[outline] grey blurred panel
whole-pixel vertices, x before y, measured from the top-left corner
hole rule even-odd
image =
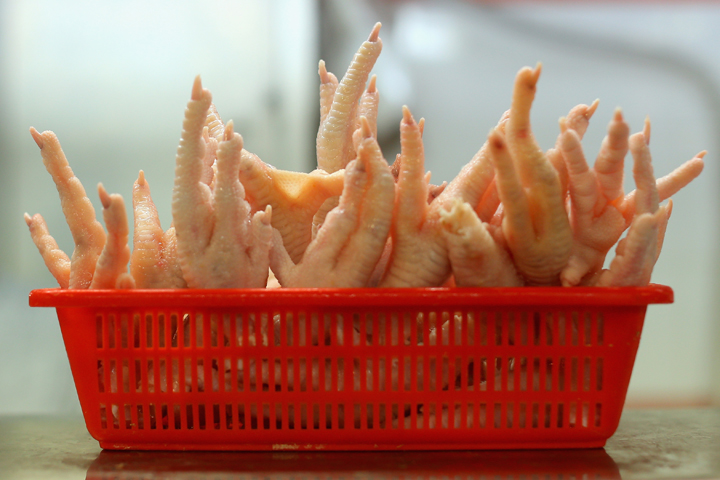
[[[652,279],[672,286],[676,293],[676,304],[651,308],[628,397],[637,401],[664,398],[670,401],[707,402],[713,388],[720,390],[720,328],[715,320],[718,311],[720,218],[716,212],[720,169],[715,159],[720,148],[720,63],[716,25],[720,20],[720,7],[713,4],[677,4],[531,3],[505,4],[455,1],[368,2],[344,2],[354,6],[355,30],[373,10],[383,23],[382,38],[408,82],[406,101],[416,117],[426,116],[425,139],[426,169],[432,170],[434,183],[452,179],[479,148],[503,112],[509,108],[515,73],[523,66],[544,62],[532,115],[534,132],[542,149],[552,148],[558,133],[557,119],[577,104],[600,98],[600,106],[583,141],[590,162],[596,155],[614,109],[620,105],[633,131],[639,131],[647,115],[653,120],[652,151],[656,175],[663,176],[701,150],[709,150],[704,174],[685,190],[674,196],[674,209],[661,256]],[[396,108],[380,137],[392,139],[402,114]],[[399,148],[395,141],[383,143],[385,158],[392,159]],[[626,191],[633,189],[631,157],[626,158]],[[341,33],[349,15],[336,15],[336,26],[327,30]],[[379,88],[382,96],[383,67],[378,61]]]

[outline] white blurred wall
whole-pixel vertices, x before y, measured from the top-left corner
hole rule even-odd
[[[138,170],[144,168],[165,227],[169,225],[174,159],[184,108],[194,76],[201,73],[224,119],[233,119],[248,148],[279,168],[306,170],[312,168],[317,116],[317,61],[321,50],[331,70],[340,76],[374,22],[381,19],[384,50],[376,69],[382,99],[380,125],[388,159],[394,158],[392,147],[402,103],[427,120],[425,135],[427,164],[435,183],[451,179],[476,151],[509,103],[514,75],[521,66],[544,62],[533,114],[533,127],[543,149],[551,147],[557,134],[557,120],[573,106],[600,98],[600,105],[584,141],[587,152],[596,152],[615,106],[621,106],[633,130],[639,130],[646,115],[653,120],[652,148],[656,174],[664,175],[702,149],[709,149],[706,172],[688,188],[674,197],[675,206],[662,255],[652,280],[675,288],[676,304],[650,307],[628,399],[638,404],[662,403],[701,404],[720,388],[718,308],[718,171],[720,96],[720,8],[711,3],[681,4],[558,3],[489,7],[462,1],[427,2],[333,1],[78,2],[0,0],[0,265],[0,412],[79,411],[53,310],[26,307],[29,289],[55,286],[27,234],[21,213],[42,213],[63,249],[73,249],[55,190],[27,128],[55,130],[76,173],[94,198],[97,182],[128,198]]]
[[[28,132],[29,127],[56,132],[77,177],[82,181],[100,216],[96,185],[101,181],[110,192],[122,193],[131,219],[131,189],[140,169],[145,171],[164,229],[170,226],[175,157],[185,108],[195,75],[201,74],[204,86],[210,89],[222,120],[234,119],[235,131],[243,135],[246,148],[280,169],[309,170],[314,158],[317,109],[318,12],[313,0],[171,1],[84,1],[0,0],[0,247],[0,412],[79,411],[54,311],[26,307],[29,289],[56,286],[31,241],[23,220],[23,212],[41,213],[62,249],[72,252],[72,239],[64,219],[53,182],[43,167],[39,151]]]

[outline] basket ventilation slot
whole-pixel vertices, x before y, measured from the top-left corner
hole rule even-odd
[[[604,315],[585,311],[487,311],[364,312],[351,314],[293,311],[282,312],[262,311],[245,313],[172,310],[130,313],[119,311],[95,316],[100,424],[105,429],[173,430],[307,430],[562,429],[601,427],[603,407],[595,395],[603,390],[605,359],[597,348],[605,346]],[[563,400],[549,402],[540,400],[542,391],[563,394]],[[176,401],[173,394],[192,394],[191,400]],[[308,400],[315,393],[328,394],[325,401]],[[237,403],[237,392],[246,394],[247,403]]]

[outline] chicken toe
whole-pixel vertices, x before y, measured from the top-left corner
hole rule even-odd
[[[175,228],[171,226],[166,232],[162,230],[157,210],[151,196],[149,183],[141,170],[133,188],[134,231],[133,238],[133,248],[130,264],[130,271],[136,282],[137,288],[186,288],[187,284],[184,280],[177,255],[176,245]]]
[[[25,212],[24,217],[34,243],[38,249],[48,269],[58,283],[61,288],[68,289],[71,270],[71,263],[70,259],[65,252],[60,249],[56,241],[49,233],[45,220],[39,213],[31,216]]]
[[[90,289],[114,289],[121,283],[125,289],[134,287],[134,282],[128,283],[128,263],[130,259],[130,249],[128,244],[129,230],[124,201],[119,194],[109,194],[100,183],[97,190],[103,206],[103,215],[108,233],[106,242],[97,263]]]

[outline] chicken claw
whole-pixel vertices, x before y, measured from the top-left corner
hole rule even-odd
[[[608,132],[593,168],[589,168],[583,153],[578,135],[561,118],[561,151],[569,173],[570,216],[573,233],[573,244],[571,256],[561,274],[561,283],[567,287],[589,282],[602,268],[607,253],[631,224],[636,211],[636,195],[641,191],[641,187],[627,195],[622,192],[624,158],[628,150],[629,129],[619,108],[608,127]],[[642,192],[654,192],[659,201],[663,201],[686,185],[702,171],[704,151],[656,183],[652,173],[638,178],[652,182],[654,186],[642,185]],[[636,146],[634,155],[650,155],[648,150]],[[649,139],[650,125],[647,121],[642,138]],[[656,206],[649,213],[655,213]],[[632,238],[638,238],[636,232]]]
[[[359,145],[357,158],[347,165],[344,185],[339,205],[328,214],[326,220],[309,246],[300,262],[295,265],[283,246],[282,237],[278,231],[274,231],[274,243],[271,253],[271,267],[283,287],[365,287],[383,251],[389,232],[392,220],[392,211],[386,207],[394,202],[394,181],[367,120],[362,117],[361,124],[363,138]]]
[[[142,169],[133,187],[134,228],[133,245],[130,266],[130,271],[136,282],[137,288],[186,288],[187,284],[183,278],[176,250],[177,244],[174,225],[164,232],[161,226],[157,210],[150,194],[150,188]]]
[[[502,246],[497,243],[488,230],[487,226],[479,218],[471,205],[459,199],[455,199],[450,210],[440,210],[441,219],[448,243],[448,251],[456,286],[489,287],[515,287],[523,285],[523,281],[516,271],[509,254]]]
[[[25,212],[24,217],[34,243],[38,249],[47,267],[62,289],[68,289],[71,270],[71,261],[65,252],[60,249],[56,241],[49,233],[45,220],[39,213],[31,216]]]
[[[401,134],[401,152],[393,165],[392,173],[397,179],[397,194],[395,200],[395,221],[391,234],[392,239],[391,252],[385,265],[379,265],[384,274],[379,283],[380,287],[434,287],[444,284],[449,278],[451,270],[446,233],[441,221],[444,211],[451,209],[455,201],[460,200],[479,210],[485,208],[485,195],[493,183],[494,172],[487,154],[487,149],[484,145],[449,185],[434,186],[429,184],[429,173],[424,172],[423,120],[416,123],[407,107],[403,107],[403,119],[400,126]],[[499,125],[503,125],[507,119],[507,111],[501,119]],[[493,210],[498,208],[496,203]]]
[[[68,258],[59,248],[48,232],[46,224],[40,215],[32,217],[26,216],[26,221],[31,231],[31,235],[47,266],[62,288],[81,289],[88,288],[92,282],[96,265],[105,244],[106,235],[102,225],[95,219],[95,211],[80,181],[74,174],[62,150],[56,135],[52,131],[39,132],[31,127],[30,133],[40,149],[44,164],[54,181],[60,197],[62,209],[75,243],[75,247],[69,262],[69,273],[67,264]]]
[[[320,63],[319,71],[321,79],[321,123],[317,138],[317,156],[319,168],[331,173],[344,168],[347,163],[354,158],[355,152],[352,139],[353,134],[359,125],[358,108],[366,116],[374,132],[377,113],[371,113],[377,106],[377,93],[373,82],[362,102],[360,102],[370,72],[382,49],[382,42],[378,36],[381,24],[376,23],[367,41],[364,42],[356,54],[344,77],[338,85],[337,79],[326,71],[324,62]]]
[[[243,143],[240,135],[233,132],[233,125],[231,121],[226,125],[223,140],[218,146],[217,159],[217,175],[213,191],[202,180],[206,144],[203,138],[203,130],[211,100],[211,93],[202,87],[199,76],[193,85],[192,96],[186,110],[181,142],[178,149],[175,184],[172,207],[177,239],[177,251],[184,277],[190,288],[223,288],[264,287],[267,282],[270,249],[272,241],[271,208],[258,212],[251,218],[249,204],[244,200],[245,192],[239,180],[239,167]]]
[[[97,190],[103,206],[103,215],[108,233],[107,240],[97,263],[90,288],[95,289],[134,288],[135,284],[133,277],[127,271],[130,254],[130,249],[128,244],[129,230],[124,201],[119,194],[109,194],[100,183]]]
[[[582,104],[578,105],[571,109],[566,118],[567,127],[575,131],[581,140],[589,126],[589,122],[596,110],[599,104],[599,100],[597,98],[590,106]],[[568,172],[561,150],[561,144],[562,130],[556,141],[555,146],[547,151],[546,155],[548,159],[558,173],[561,184],[561,189],[564,195],[568,192]]]
[[[474,210],[481,221],[486,222],[500,223],[502,210],[498,210],[500,203],[493,165],[489,157],[487,141],[481,148],[448,187],[448,198],[459,198],[473,206]],[[571,109],[567,117],[568,124],[582,137],[588,126],[590,119],[598,107],[598,100],[589,106],[582,104]],[[562,192],[567,192],[567,173],[559,147],[559,137],[556,147],[549,150],[545,155],[555,168],[560,178]],[[501,133],[505,133],[505,129],[510,113],[509,109],[503,114],[496,127]]]
[[[266,209],[269,204],[273,209],[272,226],[280,231],[286,248],[295,262],[299,260],[313,237],[313,219],[320,208],[324,206],[329,209],[337,205],[337,199],[342,190],[344,169],[330,174],[319,168],[308,174],[277,169],[261,160],[257,155],[243,149],[239,170],[240,180],[245,190],[246,198],[253,211]],[[224,134],[224,126],[215,106],[211,104],[206,120],[207,135],[203,130],[203,137],[208,147],[203,161],[204,171],[203,182],[213,187],[214,176],[217,165],[212,163],[216,159],[217,142]],[[321,88],[321,116],[326,116],[332,104],[332,97],[337,86],[337,79],[324,69],[324,64],[321,60],[321,77],[323,81]],[[327,205],[323,205],[328,199],[332,199]]]
[[[358,146],[363,137],[359,130],[361,116],[365,117],[370,127],[372,134],[376,136],[377,111],[379,102],[379,94],[377,90],[375,76],[371,79],[366,91],[365,86],[369,75],[382,49],[382,42],[379,35],[381,24],[376,23],[368,39],[361,46],[355,55],[345,75],[339,83],[336,77],[327,71],[323,60],[319,62],[321,120],[316,141],[317,161],[318,169],[330,173],[339,171],[355,158]],[[318,210],[313,220],[312,234],[314,238],[329,212],[336,207],[339,200],[336,195],[325,201]]]
[[[266,164],[254,154],[243,149],[240,166],[240,179],[245,189],[247,200],[254,209],[263,209],[270,205],[273,211],[272,226],[280,232],[287,250],[294,262],[299,261],[311,240],[313,219],[318,210],[326,200],[340,196],[343,186],[344,169],[330,174],[318,169],[310,173],[303,173],[280,170]]]
[[[607,197],[614,198],[618,193],[622,195],[622,175],[624,158],[628,149],[628,138],[629,128],[618,109],[608,127],[608,133],[603,141],[600,153],[593,169],[589,168],[584,156],[578,135],[561,119],[561,135],[560,150],[564,158],[569,181],[570,216],[573,233],[573,247],[568,263],[561,273],[561,283],[565,286],[573,286],[579,284],[585,275],[601,269],[607,252],[617,241],[625,227],[625,222],[619,210],[611,204]]]
[[[663,207],[659,206],[660,197],[654,176],[649,148],[649,122],[646,122],[646,127],[643,132],[631,136],[629,143],[634,162],[633,174],[637,188],[634,198],[635,208],[635,215],[627,235],[616,247],[616,256],[612,261],[609,269],[598,274],[596,286],[643,286],[649,283],[652,271],[660,252],[665,231],[672,209],[672,201]]]
[[[424,168],[424,149],[419,124],[415,121],[407,107],[403,107],[403,118],[400,125],[401,135],[401,157],[394,211],[394,220],[391,233],[392,243],[392,251],[384,275],[379,284],[380,287],[435,287],[445,282],[450,274],[450,263],[448,258],[446,242],[440,224],[440,199],[448,192],[447,188],[437,199],[428,204],[428,185]]]
[[[562,188],[558,173],[537,145],[530,127],[530,110],[540,72],[539,65],[536,69],[525,68],[520,71],[516,78],[511,109],[506,128],[507,139],[498,129],[494,129],[489,136],[489,149],[495,168],[498,192],[504,208],[502,231],[518,271],[530,285],[559,285],[559,274],[567,263],[572,245],[572,233],[565,209]]]

